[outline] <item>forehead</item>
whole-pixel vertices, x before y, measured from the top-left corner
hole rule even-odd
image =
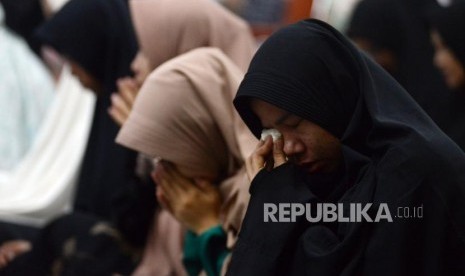
[[[269,125],[273,125],[274,122],[283,116],[290,114],[290,113],[284,110],[264,101],[257,99],[253,98],[250,102],[250,106],[252,110],[259,118],[263,126]]]

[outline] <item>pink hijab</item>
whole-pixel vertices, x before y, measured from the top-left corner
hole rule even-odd
[[[164,62],[178,55],[199,47],[216,47],[220,49],[241,69],[245,72],[256,49],[256,44],[248,24],[243,20],[213,0],[131,0],[130,4],[132,16],[141,49],[150,61],[151,67],[155,68]]]
[[[139,93],[130,116],[116,137],[118,143],[152,157],[159,157],[188,169],[182,172],[190,177],[210,177],[219,180],[219,188],[224,200],[222,208],[222,225],[228,236],[228,247],[233,247],[249,200],[248,190],[249,184],[244,167],[244,161],[251,153],[257,142],[234,109],[232,101],[243,74],[218,48],[199,48],[177,57],[157,68],[146,80]]]

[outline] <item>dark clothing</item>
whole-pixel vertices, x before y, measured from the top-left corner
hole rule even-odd
[[[30,276],[59,275],[112,275],[116,273],[129,276],[135,267],[136,263],[131,252],[121,239],[117,230],[95,217],[83,214],[75,213],[58,218],[36,233],[36,237],[33,241],[32,250],[15,258],[4,270],[0,271],[0,275],[26,275]]]
[[[0,0],[0,2],[5,11],[5,22],[7,27],[25,39],[30,47],[36,54],[40,56],[40,45],[33,37],[34,31],[39,25],[45,21],[44,14],[40,0]]]
[[[71,0],[64,7],[37,31],[37,37],[44,43],[53,47],[66,57],[78,64],[101,83],[102,90],[97,99],[92,126],[79,178],[74,205],[74,210],[96,216],[103,220],[114,223],[126,240],[136,247],[142,248],[144,244],[153,219],[154,209],[156,205],[154,185],[150,178],[143,179],[136,174],[136,153],[115,143],[115,139],[119,128],[112,120],[106,111],[111,104],[111,94],[117,90],[116,83],[118,78],[131,75],[130,65],[136,54],[138,49],[135,35],[129,14],[127,2],[122,0]]]
[[[99,96],[97,101],[89,139],[80,173],[75,202],[75,210],[97,215],[107,220],[113,219],[114,211],[112,200],[121,189],[125,189],[138,179],[135,174],[135,152],[117,145],[114,141],[119,128],[108,115],[107,110],[111,103],[110,96],[116,89],[116,82],[118,78],[130,75],[130,64],[137,52],[137,45],[126,2],[122,0],[71,0],[63,8],[38,30],[37,35],[42,42],[51,46],[65,56],[78,64],[100,82],[103,91]]]
[[[21,225],[5,222],[0,222],[0,245],[5,242],[12,240],[19,240],[17,239],[31,241],[35,239],[39,230],[38,228],[27,226]]]
[[[465,150],[465,110],[453,109],[458,100],[464,103],[451,91],[447,87],[439,71],[433,64],[434,51],[430,39],[430,34],[427,22],[427,15],[433,11],[443,10],[435,0],[363,0],[355,7],[347,33],[352,38],[362,38],[371,42],[376,51],[382,49],[392,51],[396,60],[397,71],[391,73],[396,79],[419,104],[440,128],[456,142],[461,148]]]
[[[306,178],[296,165],[285,164],[269,172],[264,170],[257,175],[250,188],[251,199],[237,244],[233,252],[229,275],[465,275],[465,209],[463,202],[465,198],[465,154],[432,121],[399,84],[370,59],[360,52],[343,36],[330,26],[317,20],[305,20],[276,32],[258,50],[240,87],[234,102],[238,112],[255,135],[259,136],[262,126],[248,104],[251,98],[259,99],[319,125],[339,138],[343,146],[344,164],[341,177],[333,177],[331,191],[322,193],[322,185],[329,185],[325,179],[311,175]],[[373,204],[367,212],[373,219],[384,204],[388,206],[394,220],[383,219],[378,222],[309,222],[302,216],[296,222],[280,223],[264,222],[263,203],[343,203],[344,212],[349,211],[349,204]],[[423,218],[396,218],[398,207],[421,207],[425,208]]]

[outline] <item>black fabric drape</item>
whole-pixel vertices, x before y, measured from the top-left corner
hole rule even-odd
[[[263,170],[254,180],[250,188],[251,198],[236,248],[234,249],[228,275],[463,275],[465,271],[465,205],[465,156],[458,146],[445,135],[397,82],[371,60],[358,51],[347,39],[330,26],[317,20],[305,20],[282,29],[271,36],[258,50],[240,87],[234,102],[237,110],[254,134],[258,136],[262,128],[258,119],[249,106],[250,98],[257,98],[310,121],[315,122],[339,137],[342,143],[345,164],[343,177],[335,183],[332,197],[323,199],[315,194],[315,187],[322,184],[318,178],[301,178],[296,166],[288,163],[269,172]],[[294,203],[338,202],[346,206],[352,203],[373,203],[368,213],[374,217],[380,205],[386,202],[392,214],[393,221],[363,222],[308,223],[302,216],[296,223],[263,223],[263,203]],[[401,219],[395,216],[397,207],[415,207],[424,206],[424,218]]]
[[[79,178],[75,203],[75,209],[80,211],[94,214],[106,219],[111,219],[113,215],[112,201],[114,196],[120,190],[127,187],[135,178],[135,153],[118,145],[114,141],[119,128],[106,112],[111,103],[110,98],[111,93],[116,91],[116,82],[117,78],[130,75],[130,64],[137,51],[137,45],[135,35],[130,20],[127,4],[124,0],[71,0],[56,14],[38,30],[37,36],[44,43],[52,46],[62,54],[76,62],[103,85],[103,94],[98,96],[92,126]]]

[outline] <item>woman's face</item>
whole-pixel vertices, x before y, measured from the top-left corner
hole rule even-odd
[[[101,86],[100,82],[96,79],[89,73],[83,68],[75,62],[71,60],[67,59],[68,63],[70,64],[71,72],[74,76],[78,78],[80,82],[84,87],[89,89],[98,95],[101,94],[102,87]]]
[[[281,133],[284,140],[284,144],[283,151],[290,161],[301,167],[311,174],[318,172],[328,173],[336,171],[341,163],[342,159],[342,147],[340,141],[333,135],[326,130],[316,124],[295,115],[266,102],[254,98],[251,102],[251,107],[254,112],[260,119],[263,128],[268,129],[272,128],[277,130]]]
[[[465,87],[465,71],[464,67],[456,57],[452,51],[445,45],[440,35],[437,31],[433,30],[431,33],[431,39],[435,50],[434,61],[435,66],[441,71],[449,88],[454,89],[461,88]]]
[[[134,78],[139,86],[140,87],[143,83],[152,70],[150,63],[148,59],[143,53],[142,51],[139,51],[135,58],[134,59],[131,64],[131,69],[134,73]]]

